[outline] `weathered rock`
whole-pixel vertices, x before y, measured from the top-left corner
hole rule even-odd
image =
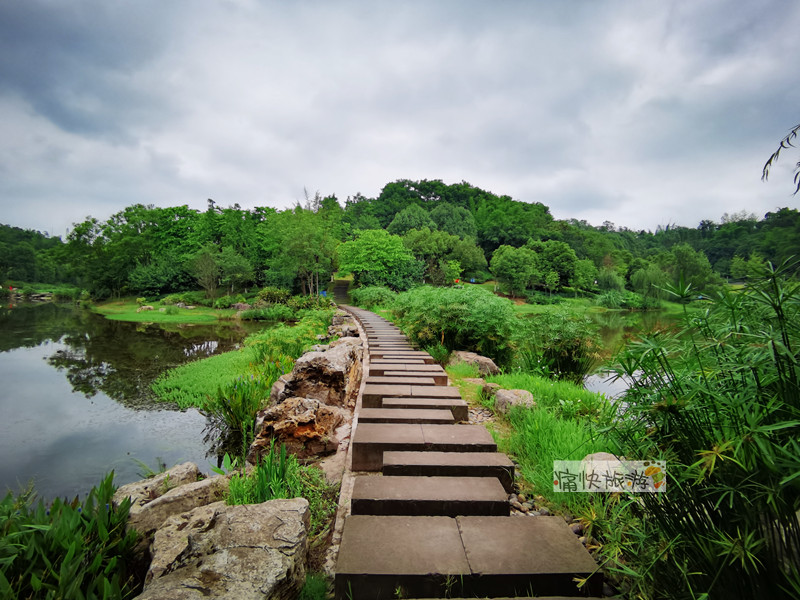
[[[342,325],[340,332],[340,337],[359,337],[359,333],[358,328],[354,325]]]
[[[307,499],[298,498],[286,500],[275,500],[255,505],[227,506],[220,501],[170,518],[156,534],[153,545],[153,559],[147,575],[144,592],[137,598],[141,600],[171,599],[232,598],[239,600],[286,599],[295,598],[305,579],[305,559],[308,547],[307,532],[310,518]]]
[[[251,309],[251,305],[247,303],[243,303],[239,302],[240,303],[235,303],[230,307],[238,311],[249,310]]]
[[[134,514],[140,512],[143,506],[161,496],[172,489],[190,483],[196,482],[201,474],[196,464],[187,462],[175,466],[150,478],[124,485],[118,488],[113,497],[114,504],[118,505],[128,496],[131,500],[130,514]]]
[[[284,398],[284,391],[288,382],[291,378],[291,374],[284,374],[277,379],[271,388],[269,400],[271,405],[277,404],[280,400]],[[256,430],[260,429],[260,424],[258,421],[258,416],[257,414],[256,426]]]
[[[535,406],[533,396],[529,391],[516,389],[512,390],[499,389],[495,393],[494,398],[496,411],[501,414],[506,414],[514,406],[521,406],[530,407]]]
[[[323,352],[308,352],[297,360],[290,375],[285,381],[284,389],[275,397],[278,402],[291,397],[312,398],[333,406],[347,406],[354,403],[358,392],[361,374],[361,355],[362,351],[360,341],[349,338],[343,338]],[[354,340],[349,342],[343,340]]]
[[[315,399],[295,397],[286,400],[259,413],[258,418],[260,424],[257,435],[248,452],[248,461],[255,463],[263,453],[268,452],[273,440],[277,443],[286,445],[287,451],[301,458],[322,454],[326,454],[336,451],[339,443],[335,430],[349,416],[349,412],[343,409],[327,405]]]
[[[481,376],[501,373],[496,364],[490,358],[481,356],[474,352],[458,351],[454,351],[451,356],[448,364],[452,365],[461,362],[477,366]]]
[[[228,486],[228,478],[217,476],[185,484],[170,490],[153,500],[141,506],[136,512],[132,512],[128,524],[146,537],[150,536],[153,532],[161,526],[167,518],[193,509],[197,507],[213,503],[222,499]]]
[[[148,305],[143,305],[138,308],[136,312],[138,313],[146,311],[153,311],[155,307]]]
[[[493,397],[495,394],[501,388],[500,384],[487,382],[483,385],[482,390],[483,396],[488,399]]]

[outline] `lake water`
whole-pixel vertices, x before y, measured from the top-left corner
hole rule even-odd
[[[234,326],[175,326],[163,330],[160,326],[110,321],[88,311],[69,306],[52,304],[24,305],[0,308],[0,493],[18,489],[32,480],[39,495],[45,498],[82,496],[113,468],[117,485],[140,479],[142,468],[134,458],[154,468],[161,459],[169,466],[188,460],[196,463],[207,473],[210,463],[204,441],[205,417],[195,410],[179,411],[154,402],[150,389],[151,382],[166,369],[194,359],[235,348],[248,332]]]

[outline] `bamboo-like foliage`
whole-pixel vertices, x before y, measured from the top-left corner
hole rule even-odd
[[[795,598],[800,596],[800,530],[796,513],[800,505],[800,334],[800,284],[785,278],[797,265],[784,265],[777,269],[769,265],[762,277],[741,291],[718,296],[703,313],[685,313],[686,327],[679,335],[654,335],[631,347],[621,358],[618,374],[633,383],[625,399],[628,411],[611,432],[619,442],[623,454],[631,458],[667,459],[668,494],[642,495],[639,506],[643,517],[657,528],[664,548],[645,571],[654,597],[689,598]],[[689,286],[680,284],[668,291],[686,300],[694,293]]]

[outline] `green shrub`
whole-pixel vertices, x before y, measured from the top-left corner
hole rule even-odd
[[[235,304],[240,303],[244,303],[245,299],[243,295],[239,294],[234,296],[230,295],[223,296],[215,300],[212,306],[217,309],[227,309]]]
[[[92,488],[84,502],[56,499],[48,509],[41,500],[35,507],[28,496],[13,497],[10,493],[0,502],[0,596],[7,599],[42,598],[77,599],[132,598],[137,592],[132,570],[134,562],[133,550],[137,539],[135,531],[126,529],[130,505],[128,498],[116,508],[112,501],[114,491],[112,472],[96,487]]]
[[[296,317],[293,310],[284,304],[275,304],[264,308],[259,308],[246,310],[241,313],[240,318],[244,320],[269,321],[289,321]]]
[[[642,566],[640,577],[648,582],[653,596],[743,598],[787,598],[800,596],[800,527],[798,523],[800,466],[800,371],[797,365],[800,346],[800,283],[787,279],[782,269],[771,269],[763,279],[753,281],[742,291],[716,298],[704,313],[685,313],[686,329],[676,335],[660,333],[630,347],[621,357],[618,373],[633,384],[623,399],[628,410],[610,431],[626,456],[667,460],[667,494],[642,494],[642,515],[659,530],[653,544],[669,545],[669,552]],[[688,299],[697,294],[687,284],[671,289],[675,297]]]
[[[286,302],[287,306],[296,311],[299,310],[319,310],[330,309],[333,305],[332,301],[326,297],[319,295],[297,295],[289,298]]]
[[[279,450],[275,448],[274,439],[269,452],[261,458],[250,474],[237,473],[231,477],[226,503],[231,505],[260,503],[273,499],[302,497],[308,499],[311,519],[310,537],[315,537],[322,533],[336,510],[338,497],[338,488],[327,483],[322,472],[314,466],[300,466],[296,457],[287,454],[286,447],[281,445]]]
[[[258,300],[270,304],[285,304],[288,300],[290,296],[290,292],[284,289],[268,286],[260,290],[257,295]]]
[[[165,314],[170,315],[175,315],[179,313],[179,311],[177,307],[173,305],[169,305],[164,308],[164,310]]]
[[[563,302],[563,298],[557,295],[547,294],[537,291],[528,291],[526,294],[526,299],[527,303],[537,305],[553,305]]]
[[[429,346],[438,343],[450,350],[469,350],[492,358],[500,365],[509,364],[514,350],[513,335],[520,323],[509,300],[501,298],[482,288],[472,286],[464,288],[438,288],[423,286],[397,295],[394,310],[398,323],[412,341],[422,346]]]
[[[350,295],[354,303],[359,306],[368,310],[372,310],[377,307],[391,307],[397,295],[396,293],[385,287],[381,286],[368,286],[351,290]]]
[[[451,351],[441,343],[423,347],[422,350],[430,354],[436,363],[443,366],[447,364],[451,355]]]
[[[219,387],[215,397],[208,402],[206,410],[215,427],[223,433],[225,449],[238,448],[252,438],[256,415],[257,411],[264,407],[268,402],[271,388],[277,377],[274,370],[264,376],[239,377],[232,383]]]

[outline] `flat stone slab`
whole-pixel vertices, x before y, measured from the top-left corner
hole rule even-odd
[[[370,358],[370,369],[374,365],[392,365],[401,364],[421,366],[437,366],[439,365],[432,364],[428,365],[421,359],[392,359]]]
[[[398,371],[385,371],[382,376],[392,378],[405,382],[406,379],[418,378],[422,377],[432,379],[434,385],[441,386],[446,386],[448,383],[448,376],[444,370],[440,372],[432,371],[419,371],[402,370]]]
[[[395,592],[401,587],[404,597],[444,597],[445,585],[448,578],[470,573],[456,519],[444,517],[419,517],[350,515],[345,522],[335,572],[335,597],[340,600],[373,600],[377,598],[396,599]]]
[[[434,386],[438,385],[435,381],[433,377],[423,376],[418,376],[408,377],[404,376],[398,377],[385,375],[383,376],[373,376],[371,375],[366,378],[367,385],[373,384],[396,385],[419,385]]]
[[[445,386],[433,386],[411,385],[411,397],[430,398],[441,398],[462,399],[458,388]]]
[[[513,491],[515,465],[504,453],[480,452],[428,452],[386,451],[383,456],[382,475],[387,476],[432,476],[449,477],[458,476],[481,477],[495,477],[509,494]]]
[[[421,351],[407,351],[383,350],[370,350],[370,356],[376,358],[392,359],[396,361],[398,360],[402,361],[408,359],[419,359],[428,364],[434,364],[435,362],[433,358],[428,353]]]
[[[457,477],[429,477],[407,476],[385,477],[361,476],[355,478],[351,502],[351,514],[429,516],[452,516],[465,515],[508,516],[510,509],[507,493],[497,479],[489,478]]]
[[[375,361],[370,362],[369,370],[371,375],[382,375],[386,371],[409,371],[431,373],[442,374],[446,375],[446,371],[440,366],[436,364],[425,364],[420,361],[411,363],[407,361],[401,362],[388,362],[380,359]]]
[[[384,408],[401,409],[447,409],[451,411],[456,421],[468,421],[469,417],[468,412],[468,405],[464,400],[460,399],[410,398],[383,398],[381,406]]]
[[[522,518],[509,519],[486,517],[459,517],[457,521],[472,574],[480,576],[473,580],[472,594],[479,596],[513,595],[529,589],[525,595],[558,595],[573,596],[581,593],[572,578],[586,578],[597,569],[597,564],[570,529],[561,517],[548,517]],[[583,590],[583,594],[600,595],[602,591],[602,574],[597,572]]]
[[[590,578],[587,586],[579,591],[572,577],[586,577],[596,569],[595,562],[560,517],[540,517],[522,518],[469,516],[449,517],[351,515],[345,522],[335,576],[335,597],[340,600],[373,600],[377,598],[396,598],[395,592],[400,589],[404,598],[429,598],[458,597],[469,598],[570,597],[590,595],[601,596],[602,576],[598,572]]]
[[[352,470],[357,471],[380,471],[383,465],[383,455],[385,451],[431,451],[454,452],[495,452],[497,448],[490,434],[483,426],[475,425],[388,424],[384,423],[363,423],[359,422],[352,437]]]
[[[447,409],[407,409],[385,408],[362,408],[358,415],[359,423],[419,423],[442,424],[454,424],[455,420],[451,411]]]
[[[411,384],[399,385],[373,384],[367,383],[364,387],[362,395],[362,407],[367,408],[382,408],[381,402],[384,397],[411,397]]]

